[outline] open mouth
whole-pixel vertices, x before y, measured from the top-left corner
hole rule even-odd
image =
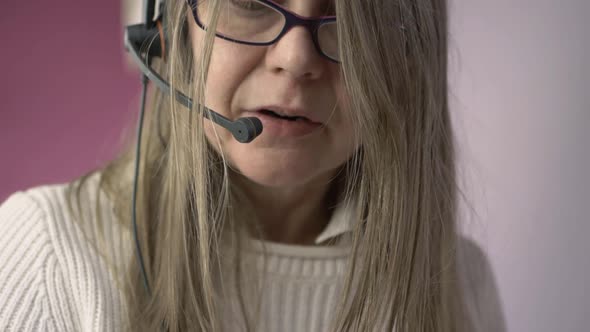
[[[260,110],[259,112],[263,114],[269,115],[280,119],[296,122],[294,121],[310,121],[308,118],[300,116],[287,116],[281,115],[270,110]]]
[[[265,129],[264,130],[267,136],[269,135],[276,138],[291,139],[306,136],[315,132],[322,127],[321,123],[316,122],[305,116],[302,116],[303,112],[290,111],[291,115],[285,115],[280,109],[274,110],[261,108],[251,113],[257,114]]]

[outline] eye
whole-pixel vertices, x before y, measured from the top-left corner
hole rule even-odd
[[[250,11],[258,11],[267,9],[269,8],[262,4],[257,1],[251,0],[228,0],[232,3],[231,4],[242,9],[244,9]]]

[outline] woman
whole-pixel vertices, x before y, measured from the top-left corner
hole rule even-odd
[[[447,103],[447,17],[445,0],[345,1],[188,0],[166,2],[167,61],[154,64],[174,88],[184,92],[199,104],[190,113],[170,97],[156,91],[143,138],[136,205],[132,204],[134,145],[107,166],[67,185],[41,187],[11,196],[0,209],[4,267],[0,271],[0,326],[5,330],[108,331],[112,330],[227,331],[500,331],[504,327],[485,259],[474,246],[458,238],[456,227],[456,188],[453,142]],[[263,120],[263,133],[249,144],[237,143],[229,133],[200,116],[202,104],[232,119],[253,115]],[[297,25],[269,45],[250,45],[274,40],[288,17],[336,16],[335,25],[316,30]],[[135,243],[132,211],[136,211],[138,248]],[[476,263],[477,274],[466,271]]]

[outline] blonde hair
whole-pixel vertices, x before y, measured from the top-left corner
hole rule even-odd
[[[456,232],[456,195],[454,145],[447,100],[447,12],[445,0],[373,0],[369,1],[336,1],[342,76],[349,100],[349,113],[362,146],[345,165],[343,199],[358,204],[358,221],[354,228],[348,276],[342,289],[340,305],[333,321],[333,331],[368,331],[382,325],[385,318],[389,327],[398,331],[461,331],[466,329],[455,260]],[[220,326],[215,307],[214,276],[216,272],[218,242],[224,227],[232,227],[233,203],[240,200],[240,194],[232,184],[227,163],[206,141],[199,105],[189,112],[168,96],[156,91],[142,141],[137,211],[138,233],[152,291],[151,297],[145,292],[135,256],[126,264],[121,285],[127,302],[127,329],[154,331],[164,322],[170,331],[198,330],[215,332]],[[204,84],[215,36],[208,30],[200,54],[193,54],[188,33],[187,8],[185,1],[166,1],[166,29],[169,37],[168,62],[153,64],[175,89],[183,91],[199,104],[204,98]],[[100,186],[114,203],[118,223],[131,228],[131,174],[135,141],[127,150],[101,170]]]

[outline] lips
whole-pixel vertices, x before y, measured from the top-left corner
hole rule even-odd
[[[289,121],[310,121],[307,117],[301,116],[293,116],[283,115],[275,112],[275,111],[263,109],[264,110],[257,111],[260,113],[271,116],[281,119]]]
[[[289,121],[306,121],[312,123],[318,124],[322,124],[317,118],[315,114],[306,111],[300,108],[290,108],[272,105],[257,108],[254,112],[270,116]]]
[[[249,111],[245,112],[245,116],[255,116],[262,122],[263,128],[263,132],[262,136],[272,137],[275,139],[291,139],[307,137],[309,135],[320,130],[323,125],[321,123],[313,121],[302,113],[291,110],[281,113],[276,109],[261,108],[255,111]]]

